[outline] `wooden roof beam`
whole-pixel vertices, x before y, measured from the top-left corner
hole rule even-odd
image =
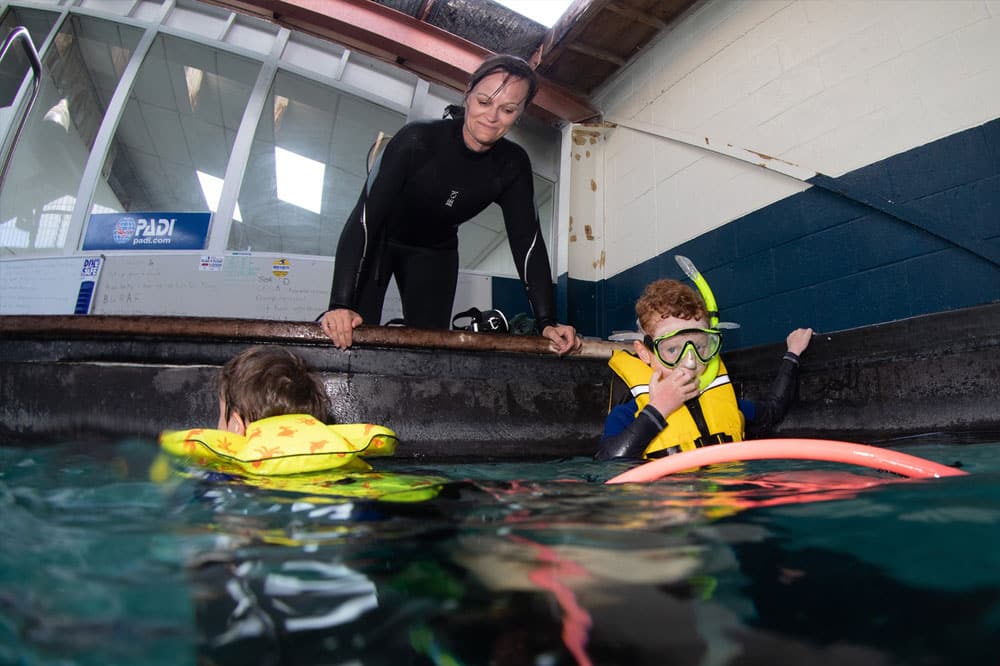
[[[648,14],[627,6],[620,2],[612,1],[606,7],[608,10],[620,15],[645,24],[659,31],[665,30],[668,26],[666,23]]]
[[[484,48],[409,15],[368,0],[212,0],[217,4],[234,10],[261,16],[263,9],[270,13],[271,20],[278,24],[338,42],[360,52],[390,61],[443,85],[462,90],[469,76],[491,52]],[[573,123],[594,119],[601,114],[587,101],[540,75],[539,90],[528,112],[550,121],[557,119]]]

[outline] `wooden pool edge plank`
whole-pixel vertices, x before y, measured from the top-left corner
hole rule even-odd
[[[249,319],[190,317],[89,315],[85,316],[45,315],[0,315],[0,336],[54,338],[76,335],[90,335],[112,337],[155,336],[161,337],[238,339],[302,344],[333,345],[315,322],[289,322]],[[527,336],[481,332],[425,330],[405,327],[362,326],[355,330],[354,343],[356,347],[378,347],[501,352],[555,355],[549,348],[548,340],[536,335]],[[631,343],[584,339],[581,351],[565,358],[609,358],[615,349],[630,348]]]

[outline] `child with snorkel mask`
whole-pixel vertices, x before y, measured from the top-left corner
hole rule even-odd
[[[704,278],[687,258],[678,256],[677,261],[699,291],[675,280],[662,279],[649,284],[635,306],[643,341],[633,341],[633,352],[619,351],[614,353],[608,364],[629,390],[631,399],[619,405],[612,401],[596,457],[600,460],[619,458],[656,458],[713,444],[742,441],[745,437],[746,419],[741,407],[751,416],[751,427],[760,432],[776,424],[783,416],[793,393],[797,377],[798,355],[807,347],[812,329],[798,329],[787,336],[788,349],[769,395],[759,401],[739,404],[725,367],[720,358],[721,334],[715,299]]]
[[[713,327],[705,302],[692,288],[678,281],[663,279],[649,284],[636,304],[636,312],[644,340],[632,342],[634,353],[616,351],[609,362],[610,367],[628,386],[635,400],[610,410],[596,458],[601,459],[628,457],[657,457],[716,443],[740,441],[744,438],[744,422],[731,384],[718,356],[721,343],[720,331]]]

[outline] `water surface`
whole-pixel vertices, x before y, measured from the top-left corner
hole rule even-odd
[[[651,484],[608,486],[602,483],[631,465],[575,459],[537,463],[451,464],[379,461],[379,470],[399,474],[438,475],[443,481],[432,498],[407,502],[378,501],[333,489],[307,494],[255,487],[214,476],[175,473],[152,482],[156,448],[149,442],[0,449],[0,664],[538,664],[900,664],[994,664],[1000,631],[1000,444],[939,435],[892,443],[895,449],[968,470],[970,476],[915,482],[872,470],[827,463],[764,461],[682,475]]]

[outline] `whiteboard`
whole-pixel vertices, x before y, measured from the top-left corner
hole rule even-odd
[[[230,253],[222,255],[202,255],[171,253],[146,253],[129,255],[108,255],[94,296],[93,313],[105,315],[147,315],[225,317],[293,321],[313,321],[328,308],[334,261],[328,257],[290,256],[271,253]],[[491,276],[460,273],[453,312],[458,312],[474,306],[484,310],[492,307]],[[386,295],[382,323],[403,316],[398,291],[393,280]]]
[[[293,321],[312,321],[327,309],[333,270],[333,259],[270,254],[231,253],[223,255],[169,254],[144,254],[138,255],[108,255],[94,301],[93,314],[227,317]]]
[[[103,258],[99,256],[59,257],[12,259],[0,261],[0,315],[19,315],[88,314],[91,309],[93,293],[100,277]]]

